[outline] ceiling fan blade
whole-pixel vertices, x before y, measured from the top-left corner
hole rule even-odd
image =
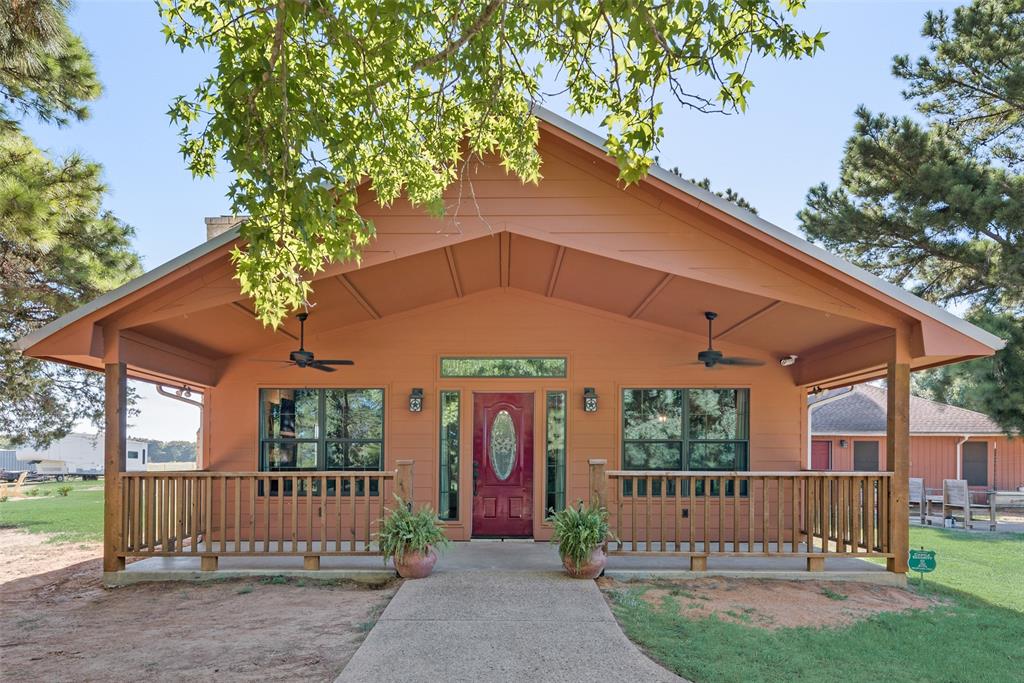
[[[323,361],[312,361],[305,366],[326,372],[335,372],[336,370],[332,367],[325,365]]]
[[[766,363],[760,360],[740,357],[724,357],[719,360],[719,363],[726,365],[743,366],[762,366]]]
[[[314,362],[325,365],[351,366],[355,364],[354,361],[346,359],[328,359],[323,360],[317,360]]]

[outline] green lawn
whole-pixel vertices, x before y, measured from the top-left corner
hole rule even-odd
[[[924,590],[944,596],[949,604],[919,611],[878,615],[849,627],[829,629],[793,628],[771,631],[712,618],[689,619],[682,615],[676,600],[669,595],[657,609],[638,597],[634,588],[613,593],[613,608],[627,635],[668,668],[693,681],[870,681],[893,680],[1010,682],[1024,680],[1024,534],[974,535],[942,529],[911,529],[911,546],[937,550],[937,571],[928,576]],[[918,590],[915,578],[910,590]]]
[[[976,534],[932,528],[912,528],[910,536],[911,547],[936,550],[937,570],[925,576],[925,586],[936,584],[977,597],[993,604],[1024,612],[1024,534]],[[910,581],[917,586],[919,574],[913,574]]]
[[[103,525],[103,481],[98,481],[50,483],[26,486],[23,491],[39,490],[39,494],[15,501],[11,500],[0,504],[0,527],[23,529],[30,532],[52,534],[51,542],[101,541]],[[71,486],[72,490],[67,497],[58,495],[57,489],[62,486]]]

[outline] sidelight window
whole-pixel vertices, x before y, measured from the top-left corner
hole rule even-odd
[[[546,397],[546,488],[545,511],[552,510],[558,511],[565,507],[566,453],[566,391],[548,391]]]
[[[440,404],[441,408],[440,425],[439,518],[453,520],[458,519],[458,494],[460,434],[460,395],[458,391],[442,391],[440,395]]]

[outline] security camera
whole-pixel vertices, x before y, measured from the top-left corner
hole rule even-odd
[[[784,367],[789,367],[795,364],[798,357],[799,356],[795,354],[791,354],[781,359],[780,360],[780,365]]]

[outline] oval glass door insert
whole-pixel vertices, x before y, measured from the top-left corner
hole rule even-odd
[[[493,469],[497,477],[501,480],[506,480],[511,474],[515,464],[517,451],[515,427],[513,419],[507,410],[501,410],[495,417],[491,427],[490,442],[490,458]]]

